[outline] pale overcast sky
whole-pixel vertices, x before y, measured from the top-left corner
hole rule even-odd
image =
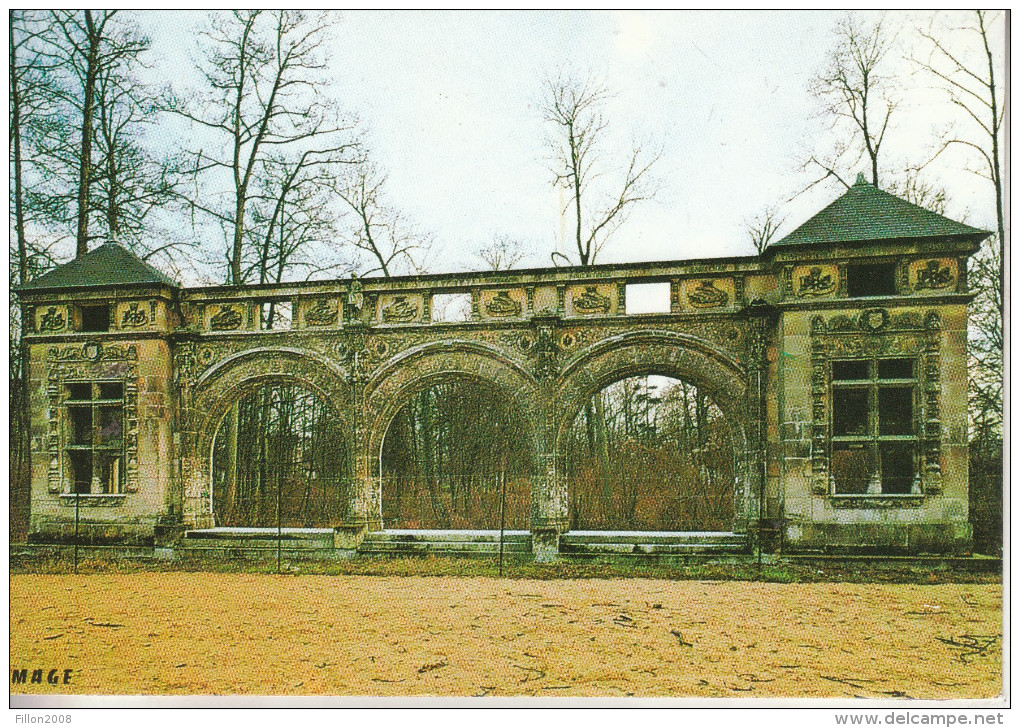
[[[472,253],[499,234],[526,241],[535,250],[529,264],[546,265],[560,235],[559,217],[543,140],[548,131],[538,111],[543,79],[561,69],[595,73],[617,93],[607,111],[617,154],[625,154],[632,139],[664,150],[657,170],[662,189],[656,201],[638,206],[598,262],[740,255],[751,253],[744,222],[768,205],[780,205],[787,233],[841,193],[839,186],[827,185],[787,202],[811,180],[797,171],[799,161],[825,141],[825,124],[813,115],[818,105],[807,92],[809,81],[824,65],[833,42],[832,31],[840,12],[601,12],[360,12],[343,12],[332,32],[331,61],[336,97],[359,118],[375,158],[389,173],[389,199],[437,239],[433,270],[480,268]],[[887,144],[888,158],[923,159],[933,145],[932,130],[957,118],[943,98],[926,91],[933,80],[910,65],[896,49],[889,60],[903,86]],[[194,82],[189,70],[196,53],[191,30],[203,20],[199,12],[145,12],[138,15],[154,42],[150,63],[161,80],[183,85]],[[950,191],[950,215],[987,228],[995,224],[989,184],[961,169],[966,160],[958,155],[930,167],[931,179]],[[893,13],[889,18],[906,44],[916,37],[916,28],[960,19],[959,14]]]

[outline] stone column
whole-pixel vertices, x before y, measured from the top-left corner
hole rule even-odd
[[[353,469],[348,491],[349,498],[347,511],[341,523],[334,527],[334,547],[352,556],[368,532],[382,529],[381,510],[381,498],[378,457],[373,457],[369,451],[368,434],[364,418],[364,377],[357,360],[352,353],[349,380],[353,388],[352,417],[348,443],[354,450]]]
[[[563,472],[562,459],[552,452],[547,452],[539,455],[538,471],[532,483],[532,512],[531,527],[534,557],[536,561],[543,562],[554,561],[559,553],[559,536],[568,530],[568,498],[566,477]]]

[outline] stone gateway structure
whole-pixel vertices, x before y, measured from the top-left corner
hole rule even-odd
[[[350,453],[342,481],[342,504],[324,530],[337,554],[371,552],[394,537],[382,507],[381,449],[391,419],[417,393],[438,381],[467,380],[482,383],[519,414],[532,460],[529,531],[517,540],[542,560],[596,542],[635,552],[676,553],[701,549],[937,553],[965,552],[969,549],[967,421],[967,261],[987,232],[959,224],[858,181],[848,192],[758,257],[324,281],[260,286],[183,288],[115,243],[108,243],[20,288],[31,413],[31,541],[67,543],[76,531],[86,542],[174,546],[220,525],[212,482],[214,437],[227,412],[246,394],[267,383],[295,384],[323,401],[338,424],[337,446]],[[728,426],[734,452],[732,530],[726,533],[570,534],[564,465],[566,432],[585,402],[607,384],[638,374],[668,375],[694,384],[718,406]],[[628,313],[628,303],[647,283],[667,294],[653,313]],[[464,321],[439,321],[436,297],[457,294],[470,304]],[[280,315],[270,326],[262,312],[270,303]]]

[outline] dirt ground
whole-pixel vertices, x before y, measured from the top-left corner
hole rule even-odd
[[[793,584],[616,579],[557,580],[182,573],[11,576],[11,669],[74,669],[70,685],[12,684],[12,692],[55,694],[247,694],[415,696],[568,696],[970,698],[998,696],[1001,689],[1002,584]]]

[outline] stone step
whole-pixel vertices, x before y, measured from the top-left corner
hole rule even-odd
[[[727,554],[743,553],[747,551],[747,544],[693,543],[678,543],[674,544],[654,543],[585,543],[581,542],[565,543],[561,541],[560,554],[571,556],[597,556],[601,555],[624,556],[690,555],[716,553]]]
[[[174,555],[181,557],[194,557],[206,560],[261,559],[275,559],[278,553],[275,543],[272,547],[252,546],[235,541],[232,545],[218,545],[208,546],[204,544],[200,546],[187,543],[175,551]],[[306,547],[294,548],[283,542],[279,552],[283,558],[295,558],[301,560],[332,560],[339,557],[339,552],[333,548],[310,548]]]
[[[376,543],[499,543],[499,530],[436,530],[414,529],[388,529],[382,531],[370,532],[364,540]],[[529,543],[531,536],[529,531],[515,530],[504,532],[503,540],[504,544],[515,543]]]
[[[278,540],[286,550],[301,550],[332,549],[334,545],[333,529],[300,529],[294,528],[284,529],[278,534],[276,529],[256,528],[215,528],[185,531],[183,546],[188,547],[219,548],[233,549],[240,548],[263,549],[276,549]]]
[[[423,541],[375,541],[367,538],[358,549],[359,553],[390,554],[415,554],[464,555],[499,554],[499,542],[464,542],[442,541],[435,542]],[[530,542],[503,542],[503,554],[528,554],[531,550]]]
[[[718,531],[694,532],[619,531],[569,531],[560,537],[561,542],[572,545],[593,544],[638,545],[700,545],[745,546],[748,540],[745,534]]]

